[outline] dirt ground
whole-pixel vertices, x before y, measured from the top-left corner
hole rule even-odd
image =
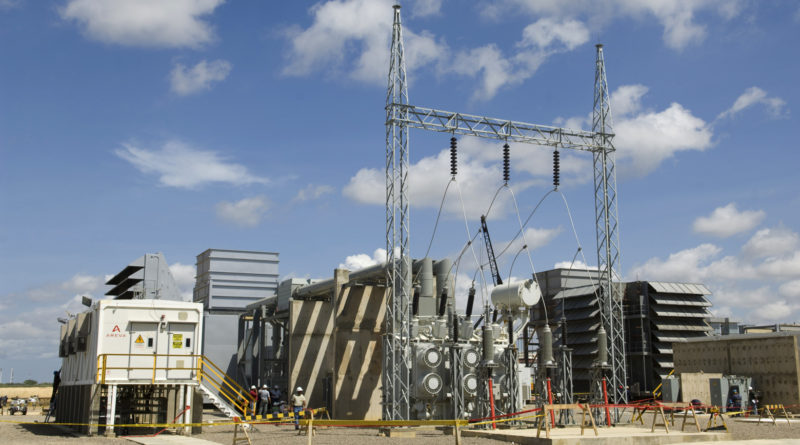
[[[13,399],[15,397],[23,398],[28,398],[32,396],[36,396],[40,398],[50,398],[52,394],[52,389],[51,385],[46,387],[0,387],[0,396],[4,395],[8,396],[9,400]]]
[[[32,423],[43,422],[44,417],[35,415],[0,416],[0,443],[5,444],[33,445],[68,444],[78,445],[111,444],[132,444],[124,438],[89,437],[72,435],[62,427]],[[312,442],[317,445],[363,445],[377,443],[386,445],[415,444],[449,445],[455,443],[453,438],[435,430],[417,430],[416,439],[380,437],[376,429],[346,428],[319,428]],[[800,422],[787,424],[785,420],[777,425],[742,422],[730,419],[728,424],[734,440],[800,438]],[[282,445],[307,444],[307,436],[298,434],[291,425],[256,425],[250,434],[253,444],[281,443]],[[233,427],[229,425],[203,426],[203,433],[195,437],[223,444],[231,443],[233,436]],[[465,437],[463,443],[469,445],[499,445],[508,443],[484,439]],[[645,415],[645,425],[637,425],[642,428],[650,429],[651,418]],[[221,417],[209,413],[206,420],[222,420]],[[701,426],[705,429],[708,416],[700,416]],[[682,419],[677,419],[677,429],[680,429]],[[32,422],[29,424],[10,423],[12,422]]]

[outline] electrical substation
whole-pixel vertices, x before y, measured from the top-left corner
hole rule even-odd
[[[55,417],[58,421],[106,425],[81,429],[88,433],[120,434],[118,424],[157,424],[180,418],[181,423],[202,422],[202,404],[212,405],[231,419],[254,415],[249,388],[269,385],[283,400],[298,387],[305,388],[309,408],[323,408],[332,419],[389,421],[510,418],[504,425],[521,428],[531,425],[512,416],[546,407],[587,405],[596,425],[616,425],[631,421],[622,415],[632,399],[653,398],[663,385],[671,401],[678,402],[675,368],[686,372],[683,401],[691,394],[688,373],[719,372],[719,380],[706,377],[698,387],[716,384],[717,398],[726,399],[728,385],[766,385],[770,377],[753,370],[716,364],[714,370],[704,366],[702,357],[678,358],[680,350],[702,356],[711,344],[709,289],[700,284],[621,280],[614,135],[602,44],[595,45],[592,131],[568,129],[412,105],[406,75],[401,8],[394,6],[385,113],[385,262],[359,270],[334,269],[330,279],[278,279],[279,253],[209,248],[198,255],[193,302],[182,302],[162,254],[148,254],[130,264],[108,281],[110,299],[89,303],[90,310],[63,322],[59,354],[63,358]],[[458,183],[458,137],[470,136],[501,142],[503,169],[497,194],[509,192],[518,211],[520,252],[495,251],[490,234],[490,209],[477,221],[463,220],[469,231],[466,242],[453,248],[457,257],[436,259],[410,251],[409,138],[412,129],[446,134],[450,145],[450,183]],[[583,152],[592,158],[596,249],[589,255],[597,269],[560,268],[535,272],[522,279],[503,280],[496,259],[506,252],[534,264],[524,230],[538,207],[516,202],[511,189],[511,149],[517,144],[533,144],[552,152],[553,186],[549,193],[564,201],[576,241],[578,237],[565,196],[559,189],[562,150]],[[780,391],[781,404],[795,399],[800,372],[796,364],[784,372],[792,382]],[[550,415],[553,426],[583,425],[579,413],[564,409]],[[475,277],[470,286],[456,285],[459,270]],[[790,336],[783,349],[798,351],[797,337]],[[580,241],[573,262],[586,259]],[[525,223],[518,207],[533,208]],[[456,308],[456,297],[466,301],[466,310]],[[493,428],[491,422],[475,428]]]

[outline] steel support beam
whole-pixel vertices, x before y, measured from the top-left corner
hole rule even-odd
[[[593,160],[598,269],[600,275],[601,295],[601,316],[604,327],[609,337],[609,361],[611,366],[608,389],[610,401],[619,404],[626,403],[626,372],[622,296],[622,291],[618,276],[621,261],[620,257],[615,165],[613,142],[613,128],[602,45],[598,44],[596,48],[596,60],[592,127],[596,145],[603,148],[594,152]],[[619,413],[615,410],[615,422]]]
[[[408,132],[410,128],[585,151],[593,153],[595,205],[598,263],[603,291],[600,296],[603,322],[609,337],[609,357],[612,367],[610,396],[616,404],[626,402],[624,340],[621,288],[614,281],[618,276],[620,259],[613,134],[602,47],[598,44],[595,71],[594,103],[592,131],[574,130],[413,106],[409,103],[399,5],[395,5],[386,106],[386,221],[387,285],[391,292],[387,308],[383,356],[383,417],[388,420],[408,419],[410,411],[410,332],[411,258],[409,246],[410,222],[408,192],[409,148]]]

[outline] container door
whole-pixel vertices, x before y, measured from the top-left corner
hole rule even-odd
[[[192,378],[195,366],[196,359],[193,355],[195,343],[194,333],[196,324],[192,323],[169,323],[169,349],[168,356],[169,368],[167,372],[167,379],[177,379],[187,380]]]
[[[157,349],[157,335],[158,323],[130,322],[130,355],[128,358],[128,378],[132,380],[151,380],[153,377],[153,372],[154,356]]]

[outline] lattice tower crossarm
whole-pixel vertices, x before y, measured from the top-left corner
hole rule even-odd
[[[596,45],[594,100],[592,126],[596,146],[593,157],[598,268],[601,282],[600,304],[602,320],[609,337],[609,360],[611,366],[608,391],[612,403],[626,403],[626,372],[622,296],[621,286],[618,280],[621,259],[620,254],[615,165],[613,139],[613,127],[602,45]],[[616,411],[615,418],[619,415]]]
[[[382,383],[383,387],[383,418],[387,420],[407,420],[410,415],[410,312],[411,270],[409,244],[408,157],[408,131],[406,127],[395,122],[405,120],[406,109],[391,104],[409,104],[399,4],[394,6],[394,13],[389,75],[386,102],[386,222],[387,284],[390,294],[387,306],[383,353]]]

